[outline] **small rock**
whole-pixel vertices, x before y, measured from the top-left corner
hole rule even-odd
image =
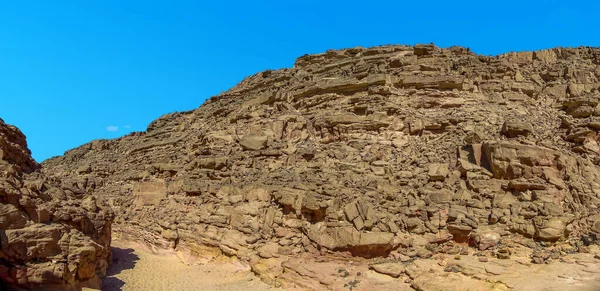
[[[506,249],[499,249],[496,253],[496,254],[499,259],[510,259],[511,252],[509,251],[511,250],[504,248]]]
[[[252,134],[248,134],[243,136],[239,142],[240,145],[246,150],[259,150],[265,148],[267,143],[267,136]]]
[[[510,138],[512,138],[520,136],[525,136],[529,135],[532,131],[532,127],[531,124],[522,122],[510,121],[506,121],[503,125],[502,129],[502,133],[506,136]]]
[[[558,217],[552,217],[546,221],[542,221],[541,217],[536,217],[534,226],[536,227],[536,232],[535,234],[536,238],[546,241],[554,241],[564,237],[566,228],[566,223],[564,218]]]
[[[90,195],[82,200],[81,203],[81,207],[91,212],[96,212],[97,208],[96,200],[95,197]]]
[[[495,275],[500,275],[506,272],[507,271],[506,268],[500,266],[495,264],[486,264],[485,267],[485,271],[490,274]]]
[[[402,264],[394,263],[381,263],[383,264],[379,264],[371,265],[370,268],[371,269],[379,273],[391,276],[392,277],[397,278],[405,272],[405,268]]]
[[[489,231],[485,231],[477,232],[475,235],[475,239],[478,244],[479,251],[480,250],[484,250],[492,248],[496,246],[499,242],[501,237],[499,233],[494,231],[488,230]]]
[[[537,264],[544,264],[544,262],[545,262],[543,258],[538,257],[534,257],[532,260],[532,263]]]
[[[448,164],[432,164],[430,165],[429,166],[429,179],[432,181],[442,181],[447,177],[449,173],[449,169]]]

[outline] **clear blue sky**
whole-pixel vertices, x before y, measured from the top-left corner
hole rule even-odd
[[[0,1],[0,118],[19,127],[27,136],[34,158],[40,161],[95,139],[117,137],[132,131],[143,131],[152,120],[166,113],[197,108],[209,97],[226,90],[247,76],[263,70],[291,67],[296,57],[333,48],[395,44],[435,43],[443,47],[454,45],[466,46],[480,54],[497,54],[502,52],[540,49],[557,46],[600,46],[598,15],[600,4],[596,1],[360,1],[139,1],[135,0],[71,1],[19,1]]]

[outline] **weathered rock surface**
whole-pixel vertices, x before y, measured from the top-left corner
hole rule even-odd
[[[318,258],[359,257],[368,259],[396,257],[414,259],[467,253],[472,246],[480,257],[504,259],[515,257],[519,246],[560,257],[570,253],[585,252],[598,242],[600,191],[600,148],[598,144],[600,125],[600,49],[587,47],[506,54],[494,57],[479,56],[460,46],[442,49],[429,45],[345,49],[297,58],[294,68],[260,73],[247,78],[232,89],[210,99],[194,111],[168,114],[150,123],[146,132],[134,133],[116,140],[96,140],[43,163],[46,174],[94,195],[98,206],[111,208],[116,214],[116,230],[158,246],[185,249],[202,255],[210,247],[249,262],[262,279],[275,285],[298,284],[311,288],[331,283],[317,271],[293,266],[305,253]],[[427,280],[404,266],[413,283],[407,285],[420,290],[434,290],[449,283]],[[399,277],[400,267],[387,265],[372,268]],[[473,290],[495,287],[489,281],[477,281]],[[531,261],[550,262],[552,255],[532,256]]]
[[[74,182],[69,183],[44,176],[39,170],[40,166],[31,158],[24,135],[15,127],[7,125],[0,118],[0,289],[72,290],[76,290],[85,285],[98,286],[100,277],[104,277],[110,258],[111,226],[113,215],[110,209],[104,210],[96,205],[94,196],[86,195],[85,186]]]

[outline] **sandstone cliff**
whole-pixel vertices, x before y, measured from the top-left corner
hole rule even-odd
[[[76,186],[67,182],[62,183],[53,178],[46,177],[39,170],[40,166],[31,158],[24,135],[15,127],[7,125],[0,118],[0,290],[13,289],[75,290],[83,285],[99,285],[99,277],[103,277],[110,259],[111,224],[113,219],[112,212],[100,208],[96,205],[94,196],[86,195]]]
[[[197,110],[168,114],[150,123],[146,132],[134,133],[117,140],[97,140],[43,163],[45,173],[77,192],[92,193],[99,204],[116,212],[116,230],[154,245],[187,250],[203,256],[217,251],[248,261],[264,280],[276,285],[291,282],[302,285],[308,276],[325,286],[332,283],[318,276],[320,272],[303,270],[299,259],[306,254],[316,257],[393,258],[402,260],[474,252],[479,256],[504,259],[523,252],[535,263],[549,262],[569,253],[584,252],[596,242],[600,228],[600,148],[598,144],[600,125],[600,49],[587,47],[504,54],[494,57],[477,55],[460,46],[443,49],[429,45],[345,49],[297,58],[294,68],[263,72],[247,78],[227,92],[209,99]],[[380,271],[394,274],[402,272],[379,267]],[[411,277],[413,288],[419,281]]]

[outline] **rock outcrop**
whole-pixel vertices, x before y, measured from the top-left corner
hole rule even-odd
[[[39,165],[31,158],[24,135],[15,127],[7,125],[0,118],[0,289],[75,290],[83,286],[99,286],[99,278],[104,276],[110,259],[111,225],[114,216],[109,209],[104,210],[97,206],[95,197],[87,194],[81,185],[46,177],[41,173]]]
[[[211,98],[195,111],[168,114],[150,123],[146,132],[133,133],[118,139],[94,141],[44,163],[44,173],[94,196],[98,205],[111,208],[116,214],[116,230],[154,245],[182,249],[204,256],[210,249],[248,261],[264,280],[276,285],[300,282],[308,277],[296,260],[309,253],[311,258],[430,258],[439,254],[456,255],[476,252],[479,256],[504,259],[521,254],[531,257],[533,262],[547,262],[569,253],[586,252],[597,242],[600,229],[600,135],[600,48],[558,48],[534,52],[510,53],[494,57],[477,55],[460,46],[443,49],[430,45],[346,49],[297,58],[294,68],[263,72],[247,78],[227,92]],[[387,264],[371,268],[397,278],[405,271],[415,285],[427,285],[411,275],[411,268]],[[330,283],[316,272],[312,278],[324,286]],[[306,275],[303,280],[293,276],[294,272]]]

